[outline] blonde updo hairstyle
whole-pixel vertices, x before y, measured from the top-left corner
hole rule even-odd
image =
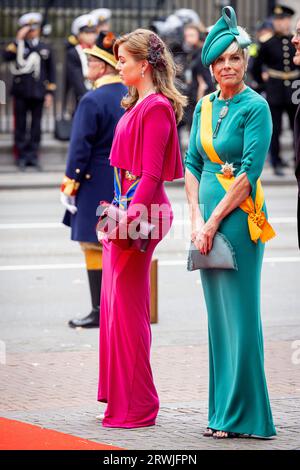
[[[113,51],[116,59],[118,60],[118,51],[120,45],[124,45],[127,51],[133,56],[136,61],[149,60],[150,44],[152,38],[161,46],[161,62],[159,68],[149,63],[152,70],[152,79],[157,93],[161,93],[169,99],[174,110],[177,123],[180,122],[183,116],[183,109],[187,104],[187,98],[178,91],[175,85],[176,67],[171,53],[163,41],[153,31],[139,28],[118,38],[114,44]],[[123,98],[121,105],[125,110],[135,105],[139,98],[138,92],[135,87],[130,86],[127,96]]]

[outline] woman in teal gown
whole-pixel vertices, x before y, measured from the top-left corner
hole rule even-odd
[[[208,427],[204,435],[219,438],[237,437],[242,434],[269,437],[276,434],[271,411],[264,369],[263,337],[260,310],[260,285],[264,243],[275,234],[267,221],[267,215],[259,180],[268,150],[272,131],[271,116],[267,102],[262,97],[245,85],[243,79],[247,63],[247,48],[250,39],[242,29],[236,29],[235,14],[233,8],[225,7],[219,20],[209,34],[204,45],[202,55],[204,65],[210,66],[220,89],[198,102],[194,114],[189,146],[185,160],[186,172],[185,177],[187,197],[191,208],[192,238],[197,248],[205,255],[210,251],[216,231],[223,233],[230,242],[235,253],[238,270],[206,269],[200,271],[208,317],[209,361],[209,402]],[[254,211],[247,212],[242,204],[249,195],[256,204]],[[211,120],[204,109],[203,103],[204,99],[212,113]],[[213,152],[207,143],[211,137]],[[220,163],[212,159],[219,157]],[[226,182],[230,180],[230,189]]]

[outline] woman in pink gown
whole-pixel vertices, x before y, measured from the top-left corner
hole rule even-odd
[[[118,39],[114,47],[114,54],[118,61],[117,68],[123,81],[130,91],[121,104],[126,110],[116,128],[110,158],[119,182],[120,194],[115,196],[115,202],[120,204],[120,195],[127,211],[127,218],[119,223],[124,226],[140,216],[154,224],[155,228],[146,252],[139,251],[122,246],[122,240],[116,239],[118,231],[103,239],[103,281],[101,297],[100,342],[100,368],[98,394],[98,401],[107,403],[102,425],[108,427],[135,428],[154,425],[159,409],[159,398],[154,384],[150,361],[151,332],[150,323],[150,267],[153,250],[170,229],[173,217],[171,205],[165,191],[163,183],[183,176],[183,172],[176,124],[181,120],[186,99],[177,90],[174,85],[175,68],[171,55],[159,37],[151,31],[139,29]]]

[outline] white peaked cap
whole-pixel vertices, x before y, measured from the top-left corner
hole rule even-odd
[[[181,19],[184,24],[189,23],[196,24],[196,25],[200,23],[200,18],[199,16],[194,10],[185,8],[183,8],[176,10],[174,13],[177,17]]]
[[[166,19],[162,28],[162,34],[168,35],[175,31],[177,28],[181,28],[182,27],[182,23],[181,21],[176,15],[172,14],[171,14]]]
[[[81,28],[86,27],[95,27],[97,26],[97,22],[95,18],[92,14],[85,14],[75,18],[75,19],[72,24],[71,29],[72,34],[77,35],[79,34]]]
[[[96,9],[90,12],[90,14],[94,16],[97,22],[103,22],[107,21],[111,18],[112,14],[111,10],[107,8],[98,8],[100,9]]]
[[[18,21],[19,26],[24,26],[37,23],[41,24],[42,22],[43,17],[42,17],[41,13],[37,12],[30,12],[21,16]]]

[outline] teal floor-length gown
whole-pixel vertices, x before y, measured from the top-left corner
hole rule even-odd
[[[208,320],[209,364],[209,405],[208,426],[214,429],[269,437],[276,434],[271,411],[264,369],[263,337],[260,310],[260,294],[261,272],[264,249],[264,245],[260,240],[256,243],[250,239],[248,224],[248,215],[241,208],[237,208],[224,218],[218,230],[230,240],[235,252],[238,270],[200,270],[201,278],[207,310]],[[213,140],[214,147],[222,162],[234,163],[234,177],[246,172],[252,188],[252,197],[255,198],[257,180],[261,174],[270,143],[272,128],[271,116],[268,105],[264,99],[248,87],[231,99],[225,101],[219,98],[219,91],[211,94],[209,99],[212,103],[212,129],[215,130],[220,111],[223,106],[228,105],[228,112],[222,121],[216,136]],[[189,146],[185,159],[186,168],[199,180],[199,200],[201,212],[205,222],[226,193],[215,174],[221,173],[221,165],[210,161],[200,141],[201,99],[195,108]],[[262,210],[266,213],[265,203]]]

